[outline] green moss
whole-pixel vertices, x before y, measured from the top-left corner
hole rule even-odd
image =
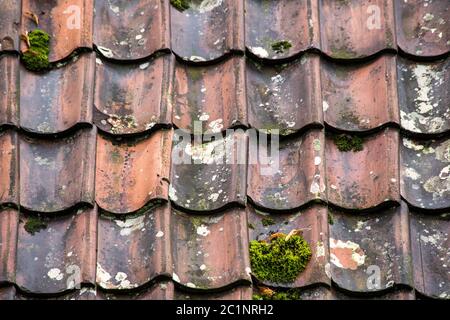
[[[275,223],[274,219],[270,217],[266,217],[262,219],[261,222],[264,227],[271,226],[269,225],[274,225]]]
[[[328,213],[328,222],[331,226],[332,225],[334,224],[334,220],[332,214],[330,213]]]
[[[292,46],[291,42],[286,40],[282,40],[274,42],[271,45],[272,50],[276,52],[277,53],[282,53],[287,50],[291,48]]]
[[[340,48],[332,47],[331,49],[332,57],[336,59],[353,59],[358,57],[357,53],[350,51],[349,48]]]
[[[255,230],[255,227],[252,223],[248,223],[248,228],[253,230],[254,228]]]
[[[170,0],[171,5],[175,7],[177,10],[182,11],[189,9],[189,1],[187,0]]]
[[[279,292],[273,292],[273,294],[267,294],[263,293],[259,294],[254,294],[253,296],[253,300],[301,300],[301,295],[299,290],[297,289],[288,289],[290,290]]]
[[[312,255],[311,250],[307,242],[301,236],[297,235],[292,236],[286,242],[285,237],[287,236],[283,235],[274,239],[269,243],[255,240],[250,242],[250,259],[252,271],[257,278],[262,281],[267,280],[276,283],[290,283],[294,281],[300,273],[304,270]]]
[[[346,134],[340,134],[342,135],[337,135],[333,137],[333,140],[337,147],[338,147],[339,151],[345,152],[354,151],[352,152],[357,152],[363,150],[363,142],[364,142],[362,138],[357,136],[350,136]]]
[[[37,217],[30,217],[26,222],[24,226],[25,230],[32,235],[36,234],[35,233],[47,228],[47,225],[41,218]]]
[[[25,66],[28,70],[35,71],[44,71],[50,67],[49,56],[50,48],[49,50],[50,37],[47,33],[41,30],[37,29],[28,33],[29,42],[30,46],[27,51],[23,53],[21,58]]]

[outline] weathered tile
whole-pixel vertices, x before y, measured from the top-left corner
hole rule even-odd
[[[4,209],[0,211],[0,283],[15,283],[16,264],[17,248],[16,249],[17,242],[19,219],[19,214],[17,210],[13,209]],[[2,300],[1,295],[0,293],[0,300]]]
[[[4,125],[13,125],[17,126],[19,122],[19,90],[20,86],[19,79],[19,59],[14,55],[5,55],[0,55],[0,79],[3,79],[0,82],[0,127]]]
[[[410,204],[416,207],[427,209],[450,208],[450,139],[430,140],[415,140],[403,138],[400,146],[401,158],[401,193],[403,197]]]
[[[160,130],[149,136],[124,140],[118,140],[117,138],[97,135],[96,200],[101,209],[118,214],[136,211],[140,209],[150,202],[166,201],[168,197],[168,191],[172,132],[168,130]]]
[[[424,62],[420,63],[401,58],[399,58],[398,68],[398,91],[401,120],[401,126],[410,132],[428,134],[441,133],[450,130],[450,95],[448,85],[450,78],[450,59],[436,61],[428,63]]]
[[[249,155],[250,159],[257,157],[257,161],[249,160],[248,183],[248,195],[256,206],[272,210],[289,210],[297,208],[311,201],[319,199],[326,200],[325,185],[324,131],[320,130],[313,130],[308,132],[301,137],[280,142],[279,154],[274,152],[275,146],[265,143],[268,141],[261,139],[250,139]]]
[[[143,63],[127,65],[106,62],[97,58],[96,69],[95,94],[95,110],[94,121],[97,127],[113,134],[127,134],[141,132],[149,130],[158,125],[170,125],[171,107],[169,100],[169,96],[172,89],[171,82],[173,63],[173,57],[169,54]]]
[[[196,139],[192,142],[189,136],[175,136],[172,154],[171,185],[169,190],[170,198],[174,204],[187,210],[208,213],[233,205],[246,205],[246,170],[247,148],[247,136],[243,130],[237,130],[223,138],[221,137],[216,140],[210,140],[206,142]]]
[[[54,0],[50,1],[28,0],[22,0],[22,9],[21,32],[31,31],[35,29],[40,29],[46,32],[50,35],[50,52],[49,57],[50,61],[58,61],[68,57],[76,50],[82,48],[92,48],[92,20],[94,15],[93,8],[93,0]],[[37,26],[35,20],[29,16],[33,13],[38,19],[39,24]],[[21,46],[21,50],[26,50],[26,44],[22,41]]]
[[[21,2],[16,0],[0,0],[0,8],[2,8],[0,15],[0,52],[5,51],[19,51],[19,34],[21,7]]]
[[[173,108],[173,122],[175,126],[184,130],[198,134],[201,129],[205,133],[215,133],[240,124],[246,124],[245,85],[245,78],[244,74],[245,60],[239,57],[233,57],[212,66],[208,66],[204,67],[187,65],[179,62],[176,65],[173,83],[174,83]]]
[[[324,116],[326,123],[338,129],[350,131],[366,131],[383,125],[387,123],[399,123],[397,96],[396,65],[396,58],[392,55],[384,55],[375,60],[366,63],[340,64],[322,61],[322,92]]]
[[[310,48],[319,48],[320,31],[319,27],[318,6],[317,0],[307,1],[290,0],[284,1],[271,1],[245,0],[246,46],[251,52],[260,58],[269,59],[280,59],[290,57]]]
[[[33,138],[22,136],[20,140],[20,201],[22,206],[29,210],[45,212],[54,212],[67,209],[81,203],[93,204],[94,200],[95,141],[96,133],[95,128],[86,128],[78,131],[72,135],[64,138],[54,139]]]
[[[183,292],[179,290],[175,290],[175,296],[172,298],[175,300],[252,300],[252,290],[251,286],[239,286],[237,287],[220,292],[213,292],[203,293]]]
[[[117,291],[113,292],[103,291],[98,291],[96,295],[96,300],[174,300],[174,286],[172,281],[162,280],[157,282],[149,288],[144,289],[139,292],[125,292]]]
[[[319,0],[322,51],[329,56],[336,59],[351,59],[367,57],[380,51],[387,48],[396,48],[396,42],[393,1],[387,0],[375,0],[361,1],[357,0],[337,1]]]
[[[450,52],[450,42],[448,41],[450,34],[450,26],[448,20],[450,12],[450,7],[448,1],[444,0],[411,0],[407,1],[395,1],[397,40],[400,48],[407,53],[416,56],[436,56]]]
[[[211,1],[189,1],[189,8],[182,10],[170,5],[171,23],[171,46],[174,53],[185,60],[193,62],[201,62],[214,60],[237,50],[244,51],[244,1],[232,0],[215,0]]]
[[[399,156],[399,133],[394,129],[388,128],[376,134],[362,138],[362,151],[340,151],[335,143],[334,139],[339,138],[336,134],[327,136],[326,141],[326,165],[327,187],[328,200],[332,203],[342,208],[353,209],[358,210],[372,208],[387,202],[400,200],[399,183]],[[352,135],[349,139],[355,139]]]
[[[133,289],[149,283],[156,277],[163,275],[172,276],[172,268],[170,240],[171,225],[170,220],[171,215],[169,205],[164,205],[135,216],[118,218],[102,215],[99,219],[97,269],[96,283],[103,289],[118,289],[122,290]]]
[[[111,1],[95,1],[94,36],[94,42],[100,52],[107,58],[118,60],[137,60],[147,57],[160,50],[169,48],[169,6],[168,1],[160,0],[150,0],[128,1],[113,0]]]
[[[11,204],[19,205],[19,153],[18,136],[16,132],[11,130],[0,132],[0,205],[8,204],[13,205]]]
[[[310,125],[323,123],[320,81],[320,58],[316,55],[306,55],[300,59],[282,66],[277,66],[262,65],[247,59],[246,80],[248,115],[248,123],[254,128],[266,130],[270,132],[274,129],[278,129],[280,135],[286,135]]]
[[[20,123],[22,128],[28,131],[44,134],[56,133],[64,131],[69,129],[80,123],[92,123],[92,117],[93,91],[94,81],[94,54],[90,53],[86,53],[79,56],[67,65],[50,71],[44,74],[39,74],[28,71],[23,67],[20,68]]]
[[[171,226],[172,253],[174,266],[172,278],[174,282],[191,289],[204,290],[221,288],[242,282],[250,283],[248,248],[248,242],[246,214],[244,209],[232,209],[220,214],[204,216],[186,214],[172,209]]]
[[[96,209],[81,209],[76,212],[61,216],[53,217],[44,217],[37,214],[21,215],[18,234],[17,253],[17,265],[16,284],[23,290],[27,292],[47,294],[62,292],[79,287],[81,283],[88,283],[93,284],[95,280],[95,259],[97,232],[97,216]]]

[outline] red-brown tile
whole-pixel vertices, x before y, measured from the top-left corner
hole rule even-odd
[[[217,140],[202,143],[196,139],[192,143],[189,136],[174,136],[174,148],[172,155],[171,185],[169,190],[170,198],[177,206],[193,211],[208,213],[233,205],[246,205],[246,168],[247,146],[247,136],[243,130],[235,130],[235,132]]]
[[[352,295],[348,292],[343,293],[337,290],[332,290],[332,294],[333,300],[415,300],[416,298],[414,290],[403,288],[400,289],[395,287],[394,291],[385,292],[376,294],[367,295],[363,295],[359,293]]]
[[[120,60],[135,60],[147,57],[159,50],[169,48],[169,6],[168,1],[158,0],[123,1],[115,0],[111,1],[95,1],[94,38],[95,45],[104,56],[111,59]]]
[[[35,29],[40,29],[46,32],[50,35],[50,53],[49,57],[50,61],[58,61],[67,57],[75,50],[81,48],[92,48],[92,20],[94,15],[93,8],[93,0],[54,0],[50,1],[28,0],[22,0],[22,25],[21,32],[31,31]],[[39,21],[39,25],[32,19],[31,19],[27,13],[31,13],[37,16]],[[26,50],[26,44],[22,41],[21,46],[21,50]]]
[[[450,59],[436,61],[429,63],[420,63],[401,58],[399,58],[398,68],[398,91],[401,120],[401,126],[407,130],[416,133],[432,134],[445,132],[450,130],[450,91],[448,87],[450,80]]]
[[[435,56],[444,54],[450,51],[450,42],[448,41],[450,34],[450,27],[448,21],[450,10],[449,2],[446,0],[437,0],[433,1],[427,0],[411,0],[407,1],[394,1],[395,5],[396,19],[396,27],[399,47],[407,53],[417,56]]]
[[[78,59],[75,59],[67,65],[50,71],[44,74],[39,74],[28,71],[22,66],[20,70],[20,83],[21,87],[20,98],[20,119],[21,127],[28,131],[40,133],[57,133],[67,130],[80,123],[92,123],[92,117],[93,91],[94,81],[94,54],[90,53],[80,55]]]
[[[141,291],[136,293],[132,292],[123,293],[119,291],[120,292],[106,292],[100,291],[96,292],[96,300],[173,300],[175,288],[174,287],[173,282],[165,280],[157,282],[149,288],[144,289]]]
[[[410,217],[411,225],[411,240],[414,270],[415,288],[421,293],[429,297],[446,299],[450,299],[450,240],[449,235],[450,225],[449,214],[447,213],[440,215],[428,215],[412,212]]]
[[[0,301],[7,300],[18,300],[18,298],[15,287],[11,285],[10,286],[2,287],[0,287]]]
[[[189,9],[182,11],[179,10],[172,5],[170,6],[171,22],[171,34],[172,48],[175,54],[186,60],[194,62],[201,62],[215,60],[233,51],[239,50],[244,51],[244,1],[234,0],[221,0],[219,1],[208,1],[204,2],[194,1],[189,1]]]
[[[174,210],[172,212],[171,235],[174,269],[172,277],[173,281],[185,287],[199,290],[216,289],[240,282],[250,282],[249,267],[248,242],[246,214],[244,209],[232,209],[220,214],[204,216],[190,215]]]
[[[129,213],[140,209],[150,201],[168,200],[168,190],[172,133],[167,130],[160,130],[147,137],[125,140],[99,135],[97,139],[96,191],[96,201],[102,209],[115,213]]]
[[[175,126],[184,130],[198,134],[200,129],[207,133],[216,133],[236,125],[246,123],[245,94],[245,78],[244,73],[245,63],[244,59],[238,57],[234,57],[213,66],[202,67],[186,65],[178,62],[175,67],[173,105],[174,111],[172,120]]]
[[[323,123],[320,81],[320,58],[316,55],[307,55],[296,61],[282,66],[266,66],[247,60],[246,80],[248,112],[248,122],[252,127],[269,131],[276,129],[280,130],[280,135],[286,135],[312,124],[319,124]]]
[[[16,250],[17,241],[19,218],[19,214],[17,210],[13,209],[0,210],[0,283],[14,283],[15,279],[16,264],[17,248]],[[0,295],[0,301],[1,299],[1,293]]]
[[[19,158],[18,137],[16,131],[8,130],[0,133],[0,205],[5,204],[12,204],[19,205]]]
[[[73,136],[51,140],[40,138],[31,138],[22,136],[20,142],[20,204],[28,210],[46,212],[55,212],[69,208],[80,203],[86,203],[93,204],[94,200],[95,141],[96,132],[95,128],[91,129],[86,128],[78,131]]]
[[[252,300],[252,290],[251,286],[240,286],[235,288],[234,288],[221,292],[196,293],[190,292],[189,293],[176,290],[175,293],[174,300]]]
[[[402,211],[399,206],[381,212],[356,215],[330,210],[330,246],[330,262],[332,279],[339,287],[351,292],[363,292],[382,291],[399,284],[413,287],[412,274],[411,255],[409,243],[408,213]]]
[[[430,140],[415,140],[403,138],[400,148],[401,156],[401,195],[410,204],[416,207],[427,209],[438,209],[450,207],[450,139]]]
[[[295,229],[303,229],[303,237],[308,243],[312,252],[312,256],[304,271],[302,271],[294,282],[290,283],[272,283],[268,281],[260,281],[266,285],[280,286],[286,288],[295,288],[318,284],[319,283],[326,284],[330,284],[329,272],[328,227],[327,207],[315,205],[300,212],[293,214],[268,214],[257,211],[250,207],[247,209],[249,226],[252,225],[249,229],[249,236],[250,240],[258,240],[256,241],[267,240],[272,234],[280,232],[286,234]],[[263,219],[271,218],[274,224],[263,226]]]
[[[116,134],[127,134],[146,131],[151,129],[156,125],[162,124],[166,125],[170,124],[171,108],[169,101],[171,89],[172,68],[174,58],[170,55],[165,55],[140,64],[125,65],[110,63],[97,59],[96,68],[95,95],[95,111],[94,122],[101,130]]]
[[[21,2],[16,0],[0,0],[0,8],[2,9],[0,13],[0,52],[5,51],[18,51],[19,47],[19,34],[21,7]]]
[[[171,215],[169,205],[165,205],[136,216],[116,219],[108,216],[100,216],[99,221],[98,254],[97,261],[97,284],[104,289],[133,289],[148,283],[156,277],[161,275],[172,276],[172,263],[170,253],[170,238],[171,226],[170,219]]]
[[[3,79],[0,82],[0,127],[4,125],[18,125],[19,119],[19,90],[20,86],[19,79],[19,61],[17,57],[13,55],[0,55],[0,79]]]
[[[393,129],[387,128],[379,133],[363,138],[362,151],[352,152],[354,151],[344,152],[339,150],[336,145],[331,134],[326,139],[326,162],[327,188],[328,200],[335,205],[343,208],[360,210],[374,207],[388,201],[399,201],[399,155],[399,136],[397,131]]]
[[[317,0],[307,1],[292,0],[284,1],[270,1],[245,0],[246,46],[252,53],[261,58],[272,59],[280,59],[292,56],[300,52],[310,48],[319,48],[320,31],[319,29],[318,4]],[[292,46],[279,53],[271,47],[279,41],[288,41]]]
[[[396,43],[393,1],[387,0],[373,0],[361,1],[357,0],[341,1],[337,1],[319,0],[320,6],[321,39],[322,51],[329,56],[338,59],[349,59],[362,58],[376,53],[387,48],[396,48]]]
[[[313,130],[298,138],[280,142],[279,157],[275,154],[271,154],[273,146],[267,146],[264,140],[260,138],[257,145],[256,139],[250,139],[248,180],[248,195],[256,206],[272,210],[289,210],[297,208],[313,200],[319,199],[326,200],[325,181],[324,134],[322,130]],[[253,161],[257,156],[259,161]],[[267,164],[270,158],[271,165]]]
[[[82,283],[94,284],[95,280],[95,259],[97,232],[97,214],[96,209],[81,209],[67,215],[49,218],[34,214],[21,216],[21,221],[19,228],[17,250],[17,266],[16,283],[24,291],[36,293],[58,293],[78,287]],[[36,228],[37,222],[41,228]]]
[[[322,92],[324,116],[326,123],[338,129],[352,131],[363,131],[375,128],[387,123],[398,123],[399,121],[397,98],[396,63],[396,58],[391,55],[384,55],[373,61],[367,63],[347,65],[343,64],[337,64],[323,61],[322,68]]]

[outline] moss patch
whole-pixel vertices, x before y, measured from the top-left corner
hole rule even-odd
[[[265,227],[267,226],[274,225],[275,223],[274,219],[270,217],[266,217],[261,220],[261,224]]]
[[[291,289],[284,291],[280,291],[280,292],[266,288],[262,289],[264,290],[260,290],[260,294],[254,294],[253,296],[253,300],[301,300],[301,295],[299,290],[297,289]]]
[[[334,225],[334,221],[333,217],[331,213],[328,213],[328,222],[330,225]]]
[[[340,134],[342,135],[337,135],[333,137],[333,140],[337,147],[338,147],[339,151],[345,152],[354,151],[352,152],[357,152],[363,150],[363,142],[364,142],[362,138],[357,136],[352,136],[345,134]]]
[[[24,229],[29,233],[32,235],[36,234],[35,233],[47,228],[47,225],[41,218],[37,217],[30,217],[26,222],[24,226]]]
[[[177,10],[182,11],[189,9],[189,1],[187,0],[170,0],[171,5],[177,9]]]
[[[50,37],[47,33],[39,29],[36,29],[28,33],[29,45],[30,45],[27,51],[23,53],[21,58],[26,68],[31,71],[44,71],[50,67],[49,56],[50,48],[49,50]]]
[[[257,278],[262,281],[266,280],[275,283],[292,283],[305,268],[312,255],[310,247],[306,241],[299,235],[295,235],[286,240],[286,235],[282,235],[274,239],[269,243],[262,241],[251,241],[250,246],[250,259],[252,271]]]
[[[272,43],[271,46],[272,50],[276,52],[277,53],[282,53],[287,50],[289,50],[292,46],[291,42],[286,40],[280,40],[282,41],[277,41]]]

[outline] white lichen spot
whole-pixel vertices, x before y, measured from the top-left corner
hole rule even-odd
[[[133,218],[129,218],[124,221],[120,220],[115,220],[115,223],[121,228],[120,233],[121,236],[127,236],[131,234],[131,233],[135,231],[140,230],[144,227],[144,220],[145,216],[141,216]]]
[[[147,69],[150,64],[151,63],[145,62],[147,63],[140,64],[139,67],[142,71],[143,70]]]
[[[172,276],[173,281],[180,283],[180,280],[177,274],[175,273],[173,273]]]
[[[160,238],[164,236],[164,232],[162,231],[158,231],[156,235],[157,238]]]
[[[110,286],[109,282],[111,279],[112,278],[110,274],[105,270],[103,268],[99,263],[97,263],[96,274],[96,278],[99,283],[101,287],[107,288]]]
[[[101,65],[103,65],[102,60],[100,58],[96,58],[96,64]]]
[[[331,278],[331,267],[330,263],[326,263],[324,269],[326,275],[330,280]]]
[[[198,226],[196,230],[197,234],[201,236],[205,237],[210,234],[210,230],[208,230],[207,226],[206,226],[202,224],[203,225]]]
[[[187,285],[186,286],[190,288],[196,288],[196,285],[193,283],[189,282],[185,284]]]
[[[409,178],[415,181],[416,180],[417,180],[421,177],[419,173],[413,168],[405,168],[403,172],[404,176]]]
[[[216,8],[222,5],[223,0],[203,0],[201,1],[194,1],[190,2],[190,8],[195,10],[201,13],[203,13],[211,11]]]
[[[403,138],[403,145],[408,148],[416,151],[420,151],[424,149],[424,146],[419,144],[417,144],[413,141],[407,138]]]
[[[202,113],[199,117],[198,119],[201,121],[207,121],[209,119],[209,115],[205,113]]]
[[[219,196],[219,194],[217,193],[213,193],[208,196],[208,200],[211,200],[212,202],[216,202]]]
[[[202,62],[206,61],[206,59],[202,57],[198,56],[193,56],[195,55],[191,56],[191,57],[187,59],[194,62]]]
[[[176,191],[172,185],[171,183],[169,186],[169,198],[174,201],[177,201],[178,199],[177,194],[176,196]]]
[[[329,106],[328,102],[327,101],[323,101],[323,112],[326,112],[328,110]]]
[[[317,244],[316,252],[316,256],[317,258],[324,257],[325,255],[325,247],[323,242],[322,241],[318,241]]]
[[[211,121],[208,126],[209,126],[210,130],[214,133],[220,132],[223,128],[223,119],[216,119],[218,120]]]
[[[330,261],[336,266],[340,268],[354,270],[365,263],[366,256],[363,251],[358,244],[349,240],[345,242],[341,240],[336,240],[330,237]]]
[[[417,81],[416,96],[415,100],[416,108],[417,112],[421,114],[427,113],[433,109],[433,90],[436,84],[442,84],[443,82],[442,72],[436,72],[431,65],[418,64],[413,70],[413,75]]]
[[[108,58],[113,58],[114,56],[113,51],[110,49],[105,47],[99,46],[97,46],[98,49],[102,54],[103,55]]]
[[[206,266],[207,265],[203,264],[198,268],[202,271],[206,270]]]
[[[317,166],[321,164],[321,157],[317,156],[314,158],[314,164]]]
[[[120,12],[120,8],[118,6],[110,5],[110,7],[111,11],[112,11],[116,14],[118,14]]]
[[[251,275],[251,271],[252,272],[250,267],[246,267],[245,270],[246,273],[249,277]]]
[[[53,268],[48,271],[47,276],[51,279],[59,281],[63,279],[64,275],[59,268]]]
[[[249,47],[249,50],[255,55],[261,58],[267,58],[269,55],[267,51],[262,47]]]
[[[428,22],[434,19],[434,15],[430,13],[426,13],[423,17],[423,20],[427,22]]]

